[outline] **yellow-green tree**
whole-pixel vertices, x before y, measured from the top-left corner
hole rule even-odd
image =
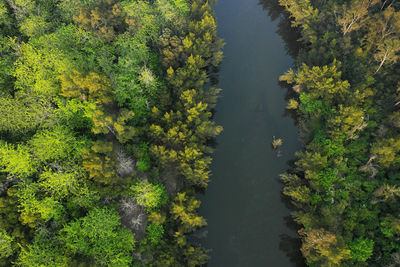
[[[299,230],[299,233],[302,238],[303,242],[301,249],[301,251],[306,258],[309,264],[318,264],[322,266],[339,266],[345,260],[349,259],[351,251],[345,245],[343,241],[339,240],[335,234],[329,232],[322,228],[320,229],[303,229]]]
[[[89,174],[89,178],[101,183],[107,184],[111,184],[116,182],[116,175],[115,171],[116,167],[116,163],[114,159],[113,146],[112,142],[100,141],[95,141],[90,149],[85,149],[83,153],[83,169]]]
[[[200,201],[191,196],[189,196],[185,193],[178,193],[172,204],[170,212],[175,220],[179,223],[179,232],[184,233],[190,232],[199,227],[205,226],[207,221],[202,217],[197,215],[197,210],[200,205]]]
[[[70,74],[68,74],[61,76],[61,95],[68,98],[73,98],[78,99],[82,101],[87,101],[94,102],[98,104],[110,104],[112,101],[111,84],[108,78],[103,75],[94,72],[90,72],[86,74],[77,70],[72,70]]]

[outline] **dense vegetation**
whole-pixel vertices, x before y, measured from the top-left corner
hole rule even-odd
[[[210,121],[219,89],[214,88],[215,72],[222,58],[222,41],[216,36],[216,26],[210,2],[202,0],[0,0],[0,266],[193,266],[205,263],[209,257],[204,249],[187,241],[186,235],[207,223],[197,213],[200,202],[195,199],[195,192],[207,187],[211,149],[209,143],[223,129]]]
[[[301,35],[295,70],[290,70],[279,79],[292,87],[292,97],[289,101],[287,108],[294,111],[299,124],[301,138],[304,143],[304,151],[298,152],[295,167],[281,177],[285,185],[284,194],[290,197],[297,208],[292,217],[302,227],[299,232],[302,242],[301,251],[309,266],[400,266],[400,175],[400,111],[399,107],[400,75],[400,2],[390,0],[278,0],[290,19],[292,26],[297,28]]]

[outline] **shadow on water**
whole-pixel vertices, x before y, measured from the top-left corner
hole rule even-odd
[[[299,52],[300,48],[298,41],[300,39],[301,35],[298,29],[291,27],[290,23],[290,19],[288,13],[284,11],[283,7],[279,5],[278,0],[260,0],[259,3],[262,7],[268,14],[273,21],[280,19],[278,24],[278,28],[276,32],[281,37],[285,44],[285,49],[288,55],[295,59],[296,59]]]
[[[290,236],[286,234],[281,234],[280,236],[280,240],[279,249],[284,252],[289,259],[293,264],[294,266],[299,267],[303,267],[307,266],[299,250],[300,245],[301,247],[301,242],[299,238]]]
[[[284,11],[284,7],[280,6],[278,0],[260,0],[259,3],[268,14],[273,21],[279,19],[276,33],[281,37],[285,44],[285,49],[287,54],[296,60],[300,50],[300,45],[298,41],[300,39],[301,35],[298,29],[291,27],[290,20],[288,13]],[[302,255],[300,250],[301,246],[301,241],[298,236],[294,237],[286,234],[281,234],[280,237],[279,249],[285,253],[294,266],[299,267],[307,266]],[[278,81],[278,84],[281,88],[286,89],[285,100],[287,101],[290,99],[299,97],[287,83]],[[295,222],[291,216],[286,216],[284,219],[286,227],[297,232],[300,229],[300,225]],[[282,192],[281,197],[281,201],[289,210],[294,211],[295,207],[292,203],[289,197],[285,196]],[[286,109],[283,115],[286,117],[291,117],[297,125],[298,119],[295,111]],[[295,158],[287,162],[289,169],[293,169],[295,166]]]
[[[300,39],[301,35],[298,29],[291,26],[290,19],[288,14],[281,5],[280,7],[278,0],[260,0],[259,4],[268,14],[273,21],[279,19],[276,33],[281,37],[284,42],[285,46],[285,50],[288,55],[294,59],[295,61],[299,53],[301,47],[298,41]],[[281,88],[286,89],[285,101],[287,101],[292,98],[297,98],[298,94],[294,92],[291,86],[284,82],[280,82],[278,79],[278,84]],[[285,109],[283,116],[292,118],[297,126],[298,119],[294,110]]]
[[[299,267],[307,266],[303,257],[300,250],[301,246],[301,241],[298,236],[294,237],[286,234],[281,234],[280,236],[279,249],[284,252],[289,259],[293,264],[294,266]],[[295,222],[291,216],[287,216],[283,218],[287,228],[297,232],[300,228],[300,225]],[[281,202],[285,204],[286,208],[290,210],[294,210],[295,208],[291,201],[289,197],[281,193]]]

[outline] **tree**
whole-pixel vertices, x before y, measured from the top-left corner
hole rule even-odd
[[[0,5],[0,25],[4,24],[6,21],[8,17],[8,12],[6,7],[5,2],[1,2]]]
[[[56,199],[63,199],[71,195],[71,194],[78,195],[85,190],[85,185],[79,181],[79,176],[78,172],[54,172],[50,170],[46,170],[41,173],[39,179],[40,185],[43,189],[49,193]]]
[[[112,266],[130,266],[133,260],[132,255],[134,248],[134,234],[128,230],[121,228],[120,217],[118,213],[114,210],[109,208],[95,208],[84,217],[69,223],[60,231],[59,239],[64,242],[65,246],[74,253],[80,253],[88,257],[92,257],[97,264]]]
[[[49,197],[41,197],[39,185],[35,183],[27,184],[22,182],[18,184],[18,190],[16,196],[18,197],[19,203],[20,220],[23,224],[27,224],[29,227],[34,228],[40,223],[49,221],[51,219],[58,219],[61,217],[63,210],[63,206],[51,196]]]
[[[101,141],[95,141],[90,149],[85,149],[83,152],[83,169],[89,173],[89,178],[101,183],[107,184],[111,184],[116,182],[115,176],[116,163],[114,159],[113,144],[109,142]]]
[[[393,138],[387,138],[389,139],[384,139],[380,140],[375,144],[371,150],[371,153],[377,157],[379,163],[381,163],[384,167],[388,167],[392,164],[396,163],[400,159],[397,155],[397,154],[400,150],[400,140],[397,140]]]
[[[151,241],[149,242],[154,246],[158,244],[159,244],[162,239],[164,235],[164,229],[162,225],[159,225],[151,224],[147,226],[146,233],[146,238]]]
[[[310,96],[311,100],[322,100],[327,103],[332,103],[344,101],[349,94],[350,84],[348,81],[341,79],[342,73],[334,61],[330,66],[326,65],[322,67],[316,66],[310,67],[304,63],[295,74],[292,70],[286,73],[286,74],[280,77],[280,80],[292,85],[298,88],[298,93],[306,93]]]
[[[32,156],[29,152],[29,149],[25,146],[20,145],[16,147],[14,145],[4,142],[0,141],[0,170],[16,176],[22,177],[26,177],[31,175],[37,172],[37,166],[38,162]]]
[[[341,7],[341,12],[337,16],[337,21],[338,25],[342,27],[342,31],[344,36],[352,31],[357,30],[361,28],[367,17],[368,13],[368,8],[380,2],[376,0],[352,0],[349,4]]]
[[[314,24],[318,23],[319,14],[319,10],[313,7],[310,0],[279,0],[279,4],[285,8],[289,12],[290,16],[294,20],[291,20],[292,27],[297,27],[301,26],[303,30],[303,38],[307,40],[313,41],[315,38],[315,31],[313,28]]]
[[[352,260],[361,262],[365,262],[367,260],[372,256],[374,244],[374,241],[367,238],[363,238],[361,237],[354,240],[350,243],[349,247],[351,251],[351,256]]]
[[[93,114],[96,109],[96,104],[88,102],[82,102],[76,99],[72,99],[68,100],[64,99],[56,99],[57,108],[54,112],[57,119],[64,125],[70,129],[77,131],[87,132],[94,127],[92,121],[94,114]]]
[[[61,95],[68,98],[73,98],[78,99],[82,101],[87,101],[94,102],[98,104],[108,104],[112,102],[111,89],[111,84],[108,78],[104,76],[94,72],[90,72],[86,74],[76,70],[71,70],[73,71],[69,74],[61,77]]]
[[[384,184],[381,186],[373,192],[373,194],[377,199],[372,201],[373,204],[375,204],[381,201],[387,201],[391,200],[393,201],[397,199],[395,198],[400,196],[400,189],[399,187],[395,185]]]
[[[82,155],[82,151],[85,145],[85,140],[78,140],[74,135],[68,128],[61,126],[56,126],[55,128],[43,130],[35,134],[32,139],[28,142],[31,153],[41,162],[66,160],[68,158],[70,161],[75,158],[80,160]]]
[[[371,24],[369,28],[374,33],[378,34],[378,40],[376,41],[380,41],[380,42],[384,40],[388,37],[392,35],[397,34],[400,32],[400,12],[397,11],[391,6],[386,7],[382,12],[378,13]]]
[[[374,58],[379,64],[378,68],[376,69],[375,74],[376,72],[377,74],[384,64],[393,64],[397,62],[399,58],[400,57],[396,54],[400,51],[400,40],[392,38],[388,38],[381,42],[379,43],[377,48],[377,52],[374,54]]]
[[[195,199],[194,197],[189,196],[185,193],[178,193],[172,204],[171,213],[173,218],[178,221],[179,225],[179,231],[182,233],[186,233],[190,232],[199,227],[207,225],[205,219],[197,215],[196,210],[200,205],[200,201]]]
[[[116,137],[120,143],[124,143],[130,140],[137,134],[137,130],[132,126],[128,125],[129,120],[130,120],[134,117],[135,113],[127,109],[121,109],[118,116],[117,120],[113,124],[113,126],[116,132]]]
[[[310,189],[306,186],[303,185],[299,186],[293,186],[287,185],[284,189],[283,195],[284,194],[290,197],[294,200],[293,202],[296,206],[300,204],[298,203],[303,203],[307,204],[311,202],[311,194]]]
[[[293,18],[292,25],[292,26],[296,27],[305,24],[307,24],[313,20],[315,20],[318,15],[318,10],[313,8],[311,3],[307,0],[279,0],[279,4],[284,7],[289,12],[291,17]]]
[[[400,233],[400,220],[399,216],[394,216],[390,214],[389,214],[381,221],[380,226],[380,231],[387,237],[392,238]]]
[[[185,0],[156,0],[157,6],[158,11],[163,15],[165,21],[170,23],[173,25],[177,25],[177,27],[182,26],[182,25],[190,14],[190,7],[187,1]]]
[[[2,1],[0,4],[0,52],[2,56],[0,59],[0,85],[3,92],[11,92],[13,89],[14,82],[11,75],[12,71],[12,66],[16,58],[16,54],[15,56],[14,51],[16,44],[16,39],[14,38],[3,36],[1,28],[7,26],[7,24],[11,24],[12,20],[7,14],[7,10]]]
[[[202,102],[199,94],[194,90],[187,90],[182,93],[180,98],[182,107],[182,111],[165,113],[162,122],[164,129],[159,125],[151,125],[150,130],[153,137],[160,144],[151,146],[150,151],[159,158],[164,166],[177,164],[179,171],[190,183],[205,187],[207,186],[209,175],[208,165],[211,163],[211,158],[205,154],[210,150],[204,145],[208,139],[215,137],[222,131],[222,127],[209,120],[211,113],[208,109],[208,105]],[[153,112],[157,112],[156,108]]]
[[[34,132],[37,128],[45,126],[46,124],[50,124],[54,121],[52,117],[54,110],[46,99],[31,96],[23,94],[18,94],[13,98],[8,96],[0,97],[0,131],[4,134],[9,134],[14,137],[15,137]]]
[[[328,132],[331,136],[333,140],[337,140],[343,135],[350,139],[356,139],[357,137],[355,133],[364,129],[368,125],[365,121],[365,117],[364,113],[362,109],[355,106],[349,106],[339,105],[338,112],[334,115],[328,120],[329,128]]]
[[[86,30],[90,30],[94,32],[99,36],[105,40],[110,41],[115,38],[116,33],[123,31],[124,26],[123,22],[124,14],[122,6],[115,0],[103,0],[97,2],[95,7],[88,8],[83,6],[79,7],[79,14],[73,16],[74,22],[78,24],[82,28]]]
[[[35,1],[31,0],[24,0],[20,1],[16,0],[10,0],[6,3],[10,6],[14,13],[18,21],[20,21],[26,16],[30,13],[32,12],[32,11],[35,7]]]
[[[324,265],[329,266],[336,266],[341,264],[345,260],[350,258],[351,251],[333,234],[322,228],[320,229],[302,229],[298,231],[303,240],[303,244],[301,248],[301,251],[306,258],[309,264],[315,263]]]
[[[107,134],[110,132],[115,135],[116,133],[114,129],[113,128],[113,119],[111,115],[106,112],[101,108],[97,108],[91,113],[90,117],[92,121],[93,126],[91,130],[95,134]]]
[[[147,181],[142,181],[130,187],[131,195],[135,198],[139,205],[144,206],[148,211],[160,208],[162,206],[167,202],[168,198],[165,187],[159,184],[152,184]]]
[[[46,22],[46,18],[41,14],[42,15],[37,15],[31,14],[29,17],[25,18],[23,22],[21,22],[20,27],[20,31],[26,35],[27,36],[32,37],[36,36],[43,35],[49,26],[49,23]]]
[[[9,257],[13,254],[15,249],[13,244],[14,238],[8,235],[4,229],[1,229],[0,232],[0,259],[4,260]]]
[[[71,266],[72,262],[71,257],[68,253],[56,240],[42,236],[36,236],[34,242],[26,247],[22,247],[18,258],[16,264],[23,267],[40,267],[45,266],[64,267]]]
[[[129,2],[123,2],[123,9],[127,16],[126,22],[128,23],[130,31],[134,32],[137,37],[141,42],[145,42],[149,40],[155,40],[158,36],[160,28],[160,21],[155,9],[152,4],[145,1],[133,1]]]
[[[53,47],[46,48],[40,45],[36,46],[30,43],[21,44],[18,52],[20,55],[15,62],[12,74],[16,78],[15,85],[16,89],[20,89],[26,93],[34,92],[40,96],[48,97],[58,95],[60,88],[60,81],[59,76],[63,74],[72,67],[72,63],[61,50]]]

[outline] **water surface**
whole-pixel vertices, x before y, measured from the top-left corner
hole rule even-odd
[[[201,197],[202,203],[200,214],[207,219],[208,225],[203,233],[208,232],[202,242],[205,247],[212,249],[211,258],[208,266],[224,267],[229,266],[278,266],[295,266],[288,254],[297,241],[290,238],[296,236],[295,230],[288,228],[285,218],[291,213],[281,198],[282,185],[279,181],[279,175],[288,168],[287,161],[294,158],[294,152],[300,149],[297,134],[298,130],[291,118],[283,116],[286,104],[284,99],[286,91],[278,86],[278,77],[291,67],[293,60],[285,53],[285,44],[277,33],[277,22],[272,22],[266,11],[258,4],[258,0],[219,0],[215,10],[218,23],[219,36],[225,39],[227,44],[224,50],[225,58],[221,66],[219,85],[223,92],[216,109],[215,121],[224,127],[224,131],[217,139],[217,145],[212,166],[212,179],[205,195]],[[285,140],[281,149],[282,155],[279,159],[271,147],[272,136],[281,137]]]

